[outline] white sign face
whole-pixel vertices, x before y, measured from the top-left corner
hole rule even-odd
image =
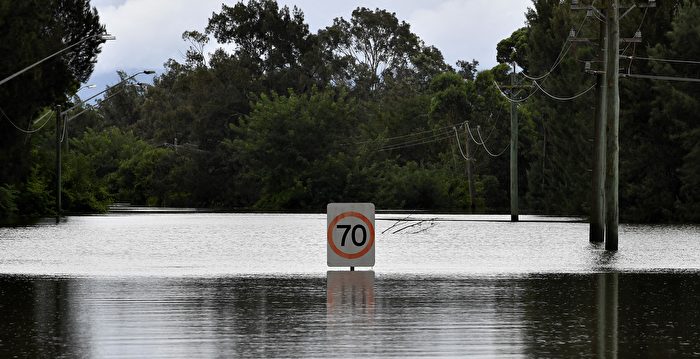
[[[375,206],[371,203],[330,203],[327,207],[327,264],[331,267],[372,267],[375,263],[375,250],[374,246],[375,238]]]

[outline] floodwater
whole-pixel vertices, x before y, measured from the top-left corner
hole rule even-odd
[[[510,223],[505,216],[410,215],[409,222],[396,223],[407,215],[377,214],[376,265],[353,272],[326,266],[325,215],[166,213],[117,214],[68,218],[58,225],[49,221],[26,227],[0,228],[0,357],[356,357],[360,356],[603,357],[700,357],[700,226],[664,226],[628,225],[620,227],[620,250],[613,254],[588,243],[588,225],[569,218],[520,217],[524,222]]]

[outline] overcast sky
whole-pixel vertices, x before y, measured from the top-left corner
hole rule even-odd
[[[398,18],[410,24],[412,30],[428,45],[433,45],[441,50],[447,62],[454,65],[457,60],[479,60],[481,70],[495,65],[495,47],[498,41],[510,35],[515,29],[524,26],[524,14],[532,0],[300,0],[278,0],[279,5],[297,6],[302,10],[312,33],[331,24],[333,18],[341,16],[348,19],[354,9],[361,6],[384,9],[396,13]],[[160,74],[163,69],[163,63],[170,58],[182,61],[187,47],[180,37],[185,30],[203,30],[213,12],[220,12],[222,2],[231,5],[237,1],[207,0],[93,0],[91,4],[97,8],[101,21],[117,39],[103,45],[90,83],[97,84],[96,92],[117,81],[116,71],[121,68],[129,73],[144,69],[154,69]],[[210,44],[207,49],[210,53],[216,48],[216,44]]]

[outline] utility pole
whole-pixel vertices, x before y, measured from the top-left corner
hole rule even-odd
[[[469,186],[470,209],[470,213],[474,214],[475,208],[475,202],[474,204],[475,193],[473,177],[472,172],[472,161],[474,160],[471,155],[469,133],[467,135],[465,142],[465,149],[467,160],[466,168],[467,170],[467,175]],[[465,125],[468,126],[468,121]],[[466,131],[469,131],[468,127]]]
[[[606,38],[607,30],[606,26],[608,22],[600,22],[599,38],[600,54],[600,58],[603,65],[602,73],[596,73],[597,96],[596,101],[594,146],[591,206],[589,242],[593,243],[601,243],[604,241],[605,229],[605,173],[606,151],[606,98],[607,88],[605,80],[606,67],[607,63],[606,59],[607,49]],[[603,14],[609,13],[606,9],[606,0],[603,0],[603,5],[601,10]]]
[[[56,139],[55,148],[56,152],[55,156],[56,174],[56,223],[59,223],[61,214],[61,206],[62,208],[61,199],[61,166],[61,133],[62,131],[61,124],[63,116],[61,114],[61,107],[57,106],[55,109],[56,125],[56,129],[55,133]]]
[[[619,174],[619,112],[620,108],[619,89],[619,0],[608,0],[609,7],[606,18],[607,28],[605,86],[606,84],[606,126],[607,138],[606,161],[605,196],[606,219],[605,224],[605,250],[618,251],[618,227],[619,217],[618,196]]]
[[[518,200],[518,123],[517,106],[515,102],[511,101],[511,130],[510,153],[510,193],[511,215],[511,222],[515,222],[519,221]],[[514,90],[516,84],[516,65],[514,61],[512,63],[513,71],[511,75],[511,85]]]

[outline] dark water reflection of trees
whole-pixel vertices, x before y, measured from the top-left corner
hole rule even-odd
[[[601,274],[545,274],[510,277],[403,277],[378,275],[372,288],[364,288],[371,280],[357,286],[350,284],[342,288],[353,300],[330,299],[325,277],[260,277],[160,279],[156,278],[99,279],[51,279],[0,277],[0,357],[57,357],[154,356],[185,357],[243,356],[272,357],[289,356],[320,357],[332,352],[340,355],[457,355],[469,353],[487,355],[522,355],[536,357],[680,357],[700,354],[700,315],[697,302],[700,286],[697,274],[691,273],[605,273]]]

